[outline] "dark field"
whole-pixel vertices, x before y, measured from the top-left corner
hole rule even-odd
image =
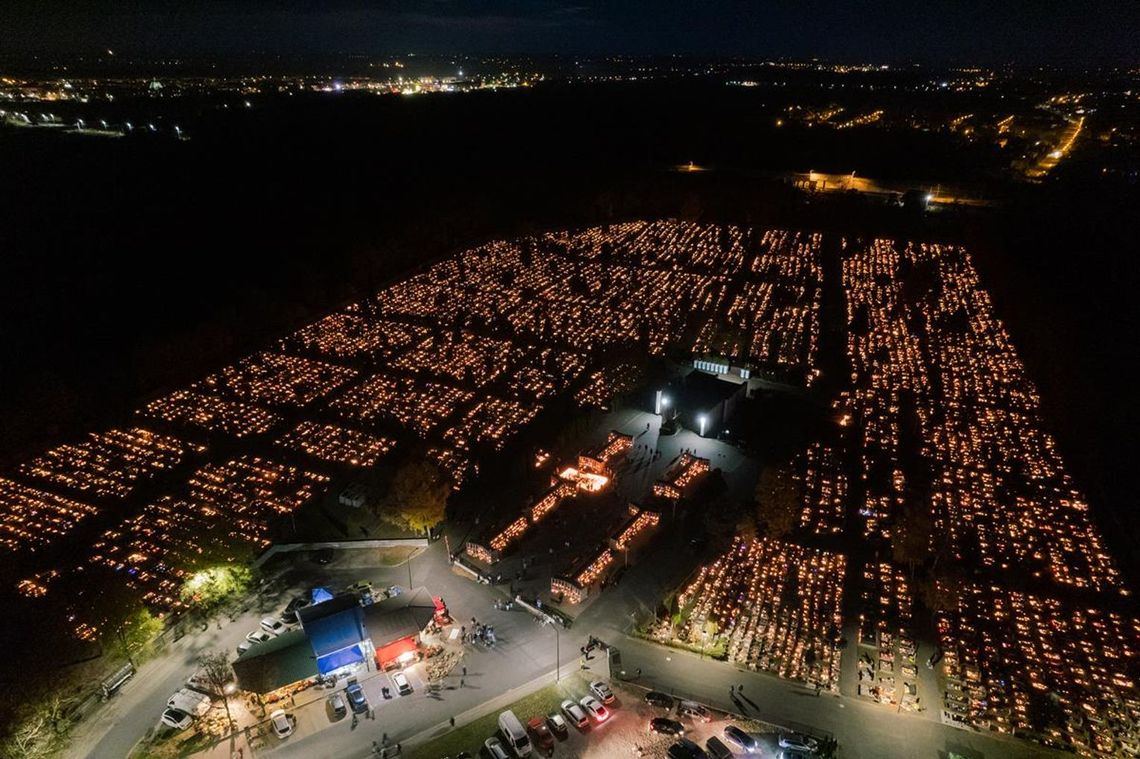
[[[635,217],[671,216],[837,230],[852,235],[893,235],[967,243],[1041,390],[1059,443],[1135,581],[1131,536],[1140,528],[1132,478],[1138,415],[1132,373],[1137,357],[1137,186],[1095,183],[1079,152],[1044,186],[1015,185],[1002,177],[1002,159],[984,147],[965,147],[938,135],[910,131],[777,129],[764,93],[697,81],[683,84],[547,85],[536,90],[454,96],[263,99],[246,111],[193,107],[177,116],[192,140],[100,139],[0,128],[0,415],[0,470],[47,445],[118,420],[142,398],[200,375],[438,255],[494,237]],[[809,201],[764,173],[812,168],[926,185],[959,182],[1005,202],[998,209],[926,216],[841,196]],[[691,160],[714,171],[684,176],[668,169]]]

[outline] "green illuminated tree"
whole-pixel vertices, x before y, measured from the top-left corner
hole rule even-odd
[[[227,600],[246,591],[252,580],[252,572],[248,567],[240,565],[228,565],[202,569],[188,576],[180,591],[180,598],[185,602],[203,612],[208,612],[215,609]]]
[[[451,491],[449,480],[433,463],[421,458],[413,458],[406,461],[396,470],[388,494],[381,505],[382,509],[380,516],[412,532],[423,533],[441,523],[445,516],[446,503]]]

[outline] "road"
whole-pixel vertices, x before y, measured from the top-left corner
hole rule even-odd
[[[529,613],[516,607],[511,611],[493,609],[494,599],[505,599],[504,589],[479,585],[454,572],[448,564],[445,543],[441,539],[411,560],[412,581],[445,598],[456,620],[469,623],[472,616],[495,627],[498,643],[493,649],[471,645],[464,661],[469,671],[462,689],[454,676],[446,689],[434,697],[421,688],[412,696],[385,701],[372,697],[377,719],[363,719],[354,730],[347,719],[307,736],[298,734],[279,744],[272,738],[269,750],[259,750],[258,755],[309,757],[367,755],[372,740],[380,740],[385,732],[395,741],[406,738],[486,703],[490,698],[553,674],[556,649],[560,650],[563,672],[577,667],[577,650],[585,641],[585,631],[561,631],[558,643],[552,628],[537,624]],[[338,588],[361,579],[371,580],[378,587],[409,584],[408,564],[385,568],[371,563],[361,550],[340,551],[332,564],[322,567],[306,563],[302,555],[285,560],[302,562],[283,572],[285,590],[262,598],[256,608],[235,620],[182,638],[156,659],[143,665],[132,680],[76,733],[66,759],[107,759],[127,756],[134,745],[156,724],[166,700],[194,670],[200,654],[217,648],[231,653],[264,615],[277,612],[293,594],[319,583]],[[453,546],[462,534],[458,533],[448,535]]]

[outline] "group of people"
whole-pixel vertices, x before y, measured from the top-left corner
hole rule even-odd
[[[479,641],[487,645],[494,645],[496,641],[494,626],[480,623],[475,617],[471,617],[471,631],[469,632],[466,625],[461,627],[461,639],[463,643],[472,643]]]

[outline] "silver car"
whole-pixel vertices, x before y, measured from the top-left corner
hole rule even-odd
[[[816,739],[806,735],[797,733],[786,733],[780,735],[779,742],[779,746],[784,749],[808,753],[814,752],[817,747],[818,743]]]
[[[501,741],[495,737],[491,737],[485,741],[484,746],[487,752],[492,759],[510,759]]]
[[[163,711],[161,718],[162,724],[175,730],[183,730],[189,727],[193,723],[193,718],[188,714],[180,710],[173,708],[168,708]]]
[[[572,700],[568,699],[561,702],[561,708],[569,721],[580,729],[588,728],[589,722],[584,709]]]

